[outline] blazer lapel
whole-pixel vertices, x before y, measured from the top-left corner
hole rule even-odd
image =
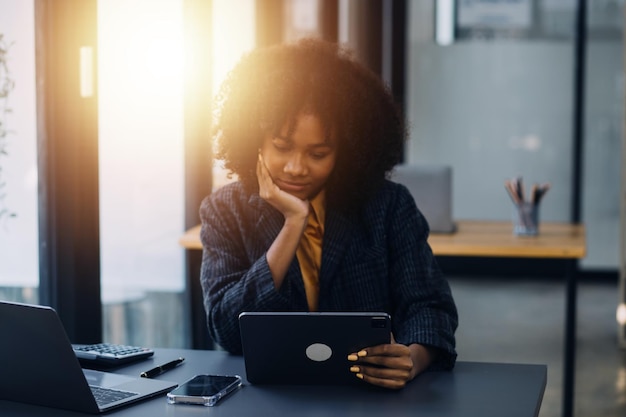
[[[354,226],[353,220],[337,212],[331,210],[326,212],[326,219],[324,231],[321,269],[320,274],[320,294],[324,291],[335,277],[344,254],[349,245],[352,238],[350,231]]]

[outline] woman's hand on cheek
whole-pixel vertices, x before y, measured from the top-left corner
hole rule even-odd
[[[257,175],[259,187],[259,195],[283,214],[286,220],[292,217],[303,218],[307,218],[309,211],[309,202],[299,198],[281,190],[274,182],[263,160],[264,159],[259,151],[257,166]]]

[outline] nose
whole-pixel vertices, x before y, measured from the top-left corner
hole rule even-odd
[[[306,175],[307,171],[308,171],[303,156],[299,154],[292,154],[286,162],[284,168],[284,173],[294,176],[299,176]]]

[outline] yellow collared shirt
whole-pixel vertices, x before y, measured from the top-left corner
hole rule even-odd
[[[303,279],[309,311],[317,311],[318,307],[319,289],[319,274],[321,265],[322,251],[322,244],[324,232],[325,208],[325,193],[322,191],[310,201],[310,212],[307,220],[307,224],[297,249],[296,254],[299,263]]]

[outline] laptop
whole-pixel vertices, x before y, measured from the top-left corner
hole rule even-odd
[[[248,382],[252,384],[315,385],[319,384],[328,385],[363,384],[350,370],[351,363],[346,359],[349,354],[357,352],[363,348],[388,343],[391,339],[391,323],[389,314],[377,312],[358,312],[354,313],[332,312],[242,312],[239,317],[239,321],[246,375]]]
[[[137,401],[164,393],[177,386],[174,382],[128,376],[94,370],[82,369],[56,311],[50,307],[0,301],[0,357],[4,358],[0,376],[0,399],[56,408],[98,414]]]
[[[391,180],[406,186],[413,197],[418,207],[428,222],[431,233],[452,233],[456,231],[456,226],[453,220],[452,207],[452,167],[443,165],[413,164],[403,164],[395,167],[391,174]]]

